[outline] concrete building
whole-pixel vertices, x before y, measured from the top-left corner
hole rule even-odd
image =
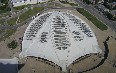
[[[16,58],[12,58],[14,59],[0,59],[0,73],[18,73],[18,59]]]
[[[13,7],[22,6],[22,5],[33,4],[40,3],[48,1],[49,0],[11,0],[11,1],[13,5]]]
[[[30,56],[43,58],[53,62],[57,65],[61,67],[63,71],[66,71],[68,66],[74,61],[80,57],[84,56],[88,54],[98,54],[102,53],[102,51],[99,47],[96,37],[94,33],[90,28],[87,23],[78,17],[66,12],[52,11],[54,12],[50,12],[44,13],[41,15],[40,15],[37,17],[30,23],[25,32],[24,35],[22,43],[22,51],[19,56],[21,58],[28,57]]]

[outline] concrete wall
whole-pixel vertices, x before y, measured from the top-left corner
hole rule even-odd
[[[21,6],[24,5],[31,4],[35,4],[41,2],[39,3],[49,1],[47,0],[26,0],[28,1],[16,2],[18,3],[13,3],[13,7]]]

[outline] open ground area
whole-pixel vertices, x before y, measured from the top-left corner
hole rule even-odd
[[[93,15],[88,11],[83,8],[73,8],[73,6],[77,6],[80,4],[65,2],[58,3],[56,0],[56,7],[54,6],[55,4],[50,3],[42,7],[31,6],[28,10],[16,15],[14,15],[13,19],[12,16],[7,19],[7,23],[3,20],[1,20],[1,17],[5,17],[1,15],[0,20],[0,25],[4,25],[7,26],[8,24],[8,30],[6,26],[5,29],[0,29],[0,59],[11,59],[15,57],[19,58],[18,65],[18,72],[21,73],[71,73],[116,73],[116,32],[111,28],[104,23]],[[62,71],[63,66],[64,68],[65,62],[63,61],[62,65],[60,60],[64,60],[66,55],[66,57],[67,57],[71,55],[69,54],[67,56],[66,53],[67,55],[66,51],[64,56],[61,50],[65,51],[67,50],[65,49],[60,48],[55,46],[55,53],[57,53],[57,55],[58,59],[60,59],[58,63],[55,63],[58,61],[52,61],[49,59],[53,59],[54,55],[51,52],[47,55],[47,54],[48,52],[47,51],[51,51],[50,49],[54,49],[54,47],[49,47],[54,44],[59,46],[58,42],[63,42],[63,39],[59,41],[55,41],[53,36],[61,36],[59,35],[54,33],[55,29],[60,26],[55,27],[55,25],[59,24],[59,26],[62,21],[62,24],[66,24],[67,26],[62,28],[62,30],[60,27],[60,33],[67,33],[65,38],[68,41],[63,44],[67,44],[68,46],[73,45],[72,47],[68,49],[74,50],[72,53],[79,53],[76,57],[79,57],[70,63],[68,64],[67,64],[69,61],[67,60],[72,60],[72,58],[68,59],[66,59],[66,67],[66,72]],[[79,40],[78,43],[72,43],[74,34],[73,35],[71,31],[76,31],[76,30],[85,36],[82,37],[85,37],[84,40],[89,40],[84,42],[79,45]],[[78,21],[70,23],[75,19],[71,19],[71,15],[69,18],[64,15],[68,14],[72,14],[79,19],[82,19],[83,24],[82,25],[76,24]],[[80,27],[83,26],[81,25],[86,26],[90,29],[89,30],[85,30],[91,32],[91,35],[95,37],[95,39],[90,40],[88,38],[86,33],[83,33],[85,29],[84,26],[81,30]],[[97,47],[99,47],[102,51],[102,53],[92,53],[94,52],[98,52],[95,48],[92,52],[90,49],[91,44],[95,44],[98,43]],[[81,56],[79,56],[80,54],[81,53],[75,49],[82,49],[84,48],[79,46],[86,46],[86,47],[84,51],[89,49],[90,51],[89,53],[85,54]],[[39,34],[35,37],[33,41],[31,41],[31,45],[30,45],[28,40],[29,40],[33,39],[34,35],[32,34],[36,33],[36,32],[30,31],[30,33],[28,33],[29,31],[27,30],[33,30],[31,29],[32,27],[34,31],[35,29]],[[49,14],[53,12],[52,16],[46,20],[44,20],[46,19],[40,15],[44,13],[49,13]],[[23,10],[26,7],[32,5],[26,5],[22,6],[13,8],[17,11]],[[36,27],[33,26],[38,26],[36,22],[38,22],[38,20],[40,24],[47,22],[42,26],[38,25],[43,28],[42,29],[38,31],[35,28],[40,29]],[[50,36],[49,37],[45,37],[46,36],[41,34],[46,34],[47,36],[46,32],[49,32]],[[67,7],[67,10],[66,8],[60,9],[60,7]],[[46,42],[46,41],[50,41],[50,43],[46,44]],[[47,58],[52,54],[52,58]],[[40,36],[44,36],[45,38],[40,38]],[[84,21],[87,25],[83,25]],[[42,13],[38,15],[37,16],[38,12]],[[32,19],[27,21],[26,20],[30,18]],[[68,35],[70,35],[70,37],[68,40]],[[51,42],[57,42],[57,43],[52,43],[51,45]],[[64,14],[59,12],[65,12]],[[39,19],[40,16],[43,19]],[[43,52],[41,48],[45,50]],[[45,55],[44,55],[40,53],[45,53]],[[47,5],[49,6],[48,9],[47,7],[46,9]],[[45,39],[51,38],[48,40]],[[55,20],[59,20],[59,21],[55,21]],[[26,42],[24,41],[26,38]],[[22,58],[19,56],[23,56]],[[68,50],[68,54],[69,53],[69,50]],[[69,30],[65,30],[67,29],[69,29]],[[37,41],[40,40],[41,39],[41,41]],[[50,25],[45,25],[48,24]],[[77,26],[72,26],[75,25]],[[31,37],[28,36],[30,35]],[[78,40],[80,39],[75,39]],[[44,43],[45,43],[45,44],[41,44]],[[73,47],[76,46],[75,48]]]
[[[116,42],[115,37],[116,39],[116,33],[109,28],[108,29],[108,30],[101,31],[101,30],[96,27],[93,23],[88,20],[83,16],[75,10],[68,10],[68,13],[69,12],[75,15],[76,15],[81,18],[86,22],[88,23],[88,24],[94,32],[98,40],[98,43],[101,49],[104,50],[105,48],[104,44],[103,42],[107,39],[108,35],[110,38],[108,42],[107,41],[108,45],[109,51],[108,59],[99,67],[91,71],[87,72],[88,73],[97,73],[96,70],[98,70],[102,73],[109,72],[113,72],[111,73],[115,72],[115,68],[112,67],[113,62],[115,57],[115,51],[116,51],[114,46],[116,45],[115,40]],[[19,52],[20,54],[21,45],[19,39],[19,38],[23,37],[25,31],[28,25],[26,24],[18,28],[16,32],[8,38],[5,40],[0,42],[1,51],[0,52],[0,58],[13,58],[14,56],[18,56]],[[32,59],[33,58],[29,58],[28,60],[26,59],[22,60],[21,64],[22,63],[25,64],[24,67],[21,68],[19,72],[24,73],[27,69],[31,70],[28,72],[32,73],[34,67],[35,72],[36,71],[42,73],[47,71],[49,73],[54,73],[54,70],[57,73],[61,73],[60,68],[55,65],[52,66],[50,65],[54,63],[49,64],[49,63],[50,62],[46,63],[48,61],[41,60],[43,61],[39,60],[36,60],[36,58]],[[85,59],[80,62],[78,62],[69,66],[73,72],[74,73],[78,72],[79,71],[83,71],[88,69],[96,65],[102,60],[98,58],[99,57],[92,55],[94,56],[91,56]],[[18,47],[16,49],[12,50],[10,50],[12,49],[7,47],[7,44],[11,42],[12,40],[16,40],[18,43]],[[85,61],[88,66],[83,68],[84,65],[85,67]],[[41,65],[41,69],[40,67],[35,67],[38,65],[36,64]],[[53,11],[55,10],[49,10],[45,12]],[[67,10],[63,9],[65,10],[62,9],[61,11],[67,11]],[[94,64],[90,65],[92,62],[92,60]],[[29,65],[30,61],[32,66]],[[108,68],[107,70],[102,70],[105,69]],[[94,61],[95,59],[95,63]]]

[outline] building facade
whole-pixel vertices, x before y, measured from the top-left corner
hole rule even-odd
[[[13,5],[13,7],[22,6],[22,5],[33,4],[40,3],[48,1],[49,0],[11,0],[11,1]]]

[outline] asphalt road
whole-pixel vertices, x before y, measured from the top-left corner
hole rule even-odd
[[[84,3],[80,0],[75,0],[79,5],[80,6],[87,10],[88,11],[93,15],[98,18],[98,19],[104,23],[109,27],[116,32],[116,22],[114,22],[105,17],[104,15],[99,13],[99,11],[92,6],[90,5],[88,5]]]

